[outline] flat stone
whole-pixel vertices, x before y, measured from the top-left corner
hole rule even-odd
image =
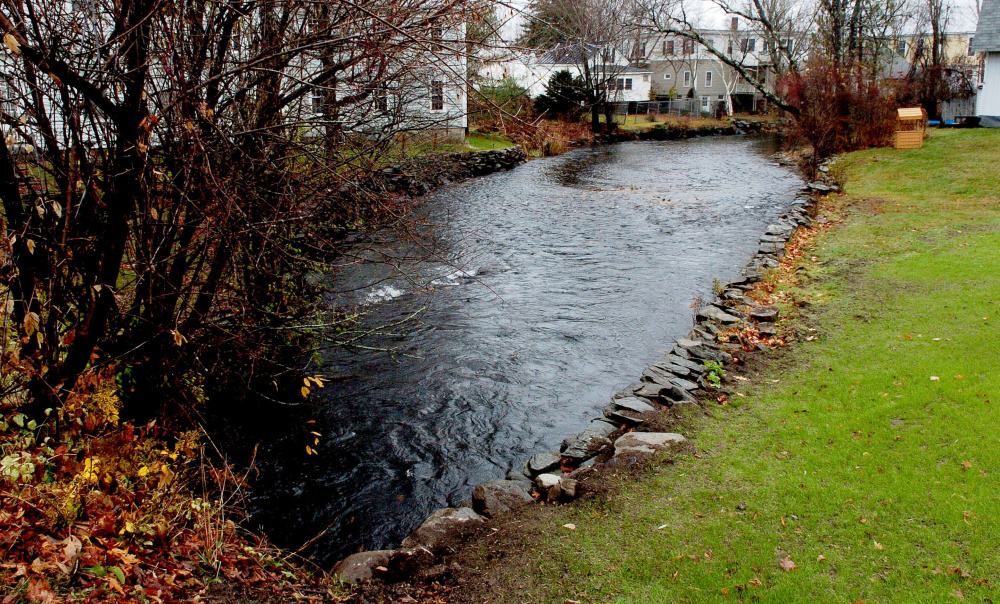
[[[766,228],[765,233],[767,235],[789,235],[795,229],[791,225],[771,224]]]
[[[559,486],[561,480],[560,476],[553,474],[548,473],[540,475],[535,478],[535,484],[541,489],[546,491],[555,486]]]
[[[644,370],[644,376],[647,371],[652,375],[658,375],[666,378],[667,379],[672,376],[685,377],[691,374],[692,372],[690,368],[678,364],[658,362]]]
[[[471,508],[444,508],[436,511],[402,542],[401,547],[406,548],[426,547],[432,551],[437,550],[463,532],[472,526],[483,523],[483,519]]]
[[[760,243],[758,250],[758,254],[764,254],[782,256],[784,253],[784,243]]]
[[[472,494],[474,511],[480,514],[493,517],[534,501],[524,483],[516,481],[500,480],[491,480],[475,487]]]
[[[689,391],[693,391],[697,389],[698,385],[691,381],[680,378],[673,378],[671,381],[672,384],[684,390]]]
[[[662,448],[687,441],[682,435],[674,433],[652,433],[630,432],[615,440],[615,456],[623,455],[652,454]]]
[[[788,239],[788,237],[784,235],[763,235],[760,239],[760,243],[780,243],[784,244]]]
[[[530,485],[533,479],[530,477],[521,470],[512,469],[506,473],[506,480],[517,481],[525,483]]]
[[[773,323],[760,323],[757,328],[760,335],[763,336],[772,336],[776,335],[776,328]]]
[[[377,571],[376,567],[386,568],[392,555],[396,553],[395,550],[376,550],[357,553],[347,557],[336,564],[331,571],[333,576],[346,583],[355,583],[359,581],[371,579]]]
[[[651,412],[656,410],[656,408],[643,401],[633,397],[617,399],[612,400],[609,406],[613,406],[622,410],[627,410],[639,413]]]
[[[608,437],[620,427],[602,419],[595,419],[578,435],[570,436],[564,439],[560,452],[562,456],[575,461],[582,461],[595,456],[610,446],[611,442]]]
[[[616,399],[607,405],[603,410],[604,415],[610,420],[620,423],[635,425],[642,423],[642,414],[657,410],[652,405],[633,397]]]
[[[702,363],[685,358],[680,357],[676,355],[670,354],[662,358],[656,365],[661,365],[665,363],[669,363],[679,365],[687,368],[694,373],[703,373],[706,371]]]
[[[526,464],[526,474],[530,477],[534,477],[544,473],[559,469],[561,466],[561,458],[557,455],[551,452],[546,452],[533,455]]]
[[[759,322],[773,322],[777,320],[779,311],[777,307],[771,306],[759,306],[750,309],[748,314],[753,319]]]
[[[699,319],[708,319],[717,321],[724,324],[731,324],[739,322],[738,318],[714,306],[709,305],[702,308],[697,311],[696,316]]]

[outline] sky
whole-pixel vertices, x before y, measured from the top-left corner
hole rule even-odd
[[[505,41],[514,41],[520,33],[524,20],[523,13],[527,11],[529,0],[499,0],[497,10],[502,24],[501,35]],[[952,11],[948,32],[974,32],[976,27],[976,0],[950,0]],[[725,15],[711,0],[687,0],[693,4],[701,4],[705,13],[705,22],[703,26],[707,28],[725,28],[727,19]],[[807,0],[804,4],[812,3]]]

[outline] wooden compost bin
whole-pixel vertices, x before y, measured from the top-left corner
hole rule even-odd
[[[926,111],[922,108],[898,108],[897,113],[897,129],[895,133],[895,149],[918,149],[922,147],[928,120]]]

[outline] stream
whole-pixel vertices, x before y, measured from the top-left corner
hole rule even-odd
[[[515,169],[444,187],[422,200],[416,212],[420,228],[405,238],[389,233],[361,247],[339,270],[327,300],[332,306],[362,310],[361,325],[389,328],[364,340],[365,347],[327,350],[317,371],[328,381],[309,396],[308,423],[277,424],[260,443],[251,506],[251,522],[279,545],[301,550],[325,567],[354,551],[393,548],[437,508],[459,505],[478,483],[500,477],[538,451],[557,450],[562,438],[583,428],[617,392],[632,382],[692,326],[692,302],[713,297],[713,281],[733,279],[755,251],[764,228],[788,208],[801,182],[792,170],[775,164],[773,143],[766,138],[720,137],[680,141],[624,143],[576,150],[558,157],[535,160]]]

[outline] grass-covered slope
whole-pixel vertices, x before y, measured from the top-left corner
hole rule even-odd
[[[610,498],[565,507],[535,528],[533,551],[506,557],[489,601],[558,602],[911,602],[984,601],[1000,592],[1000,130],[936,130],[921,151],[879,149],[856,153],[841,159],[848,195],[829,201],[822,211],[834,224],[819,235],[782,288],[808,305],[794,311],[799,337],[787,359],[748,381],[736,381],[731,406],[712,409],[709,417],[695,422],[699,456],[680,457]]]

